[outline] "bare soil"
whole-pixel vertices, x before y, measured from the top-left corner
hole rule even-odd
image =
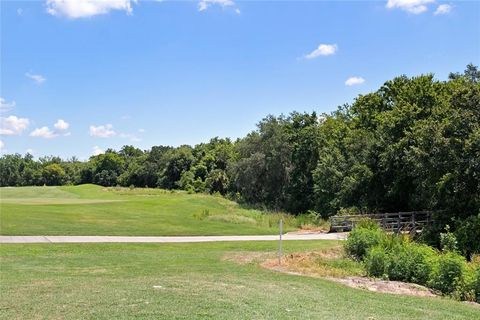
[[[360,277],[332,278],[331,277],[326,279],[341,283],[350,287],[364,289],[370,291],[385,293],[405,295],[428,297],[436,296],[432,291],[425,287],[419,285],[408,283],[401,282],[397,281],[390,281]]]

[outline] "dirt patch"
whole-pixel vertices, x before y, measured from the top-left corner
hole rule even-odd
[[[357,288],[364,289],[369,291],[393,294],[408,295],[415,296],[428,297],[432,297],[436,296],[432,291],[425,287],[418,285],[414,284],[395,281],[389,281],[376,279],[372,279],[364,277],[357,277],[335,278],[330,277],[326,279],[333,281],[338,282],[353,288]]]

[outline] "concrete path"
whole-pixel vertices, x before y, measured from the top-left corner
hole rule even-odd
[[[162,236],[158,237],[150,236],[0,236],[0,244],[13,243],[185,243],[208,242],[237,241],[274,241],[279,239],[279,235],[251,235],[249,236]],[[346,233],[311,233],[309,234],[286,234],[282,236],[283,240],[346,240]]]

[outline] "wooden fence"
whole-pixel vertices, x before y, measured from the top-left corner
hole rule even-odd
[[[358,221],[364,218],[369,218],[378,222],[385,231],[392,232],[407,232],[411,233],[420,231],[427,225],[432,224],[432,211],[414,211],[412,212],[384,213],[359,215],[335,216],[330,217],[331,226],[330,230],[334,232],[351,231]]]

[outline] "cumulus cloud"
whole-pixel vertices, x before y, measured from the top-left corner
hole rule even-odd
[[[54,138],[58,136],[58,134],[51,130],[46,126],[44,126],[40,128],[37,128],[30,133],[30,136],[35,137],[43,138],[48,139]]]
[[[91,136],[105,138],[114,137],[117,133],[113,130],[113,126],[111,124],[107,124],[105,125],[95,126],[91,125],[89,128],[90,137]]]
[[[335,44],[320,44],[317,48],[308,54],[304,55],[306,59],[312,59],[316,58],[320,56],[327,56],[335,54],[339,47]]]
[[[100,147],[97,146],[94,146],[93,148],[92,155],[96,156],[104,153],[104,149],[103,151]]]
[[[40,127],[42,128],[37,128],[30,133],[30,136],[35,137],[37,137],[49,139],[57,137],[61,135],[66,136],[70,136],[71,132],[65,132],[69,127],[69,123],[65,121],[62,119],[58,119],[54,126],[55,129],[53,130],[46,126]]]
[[[442,4],[440,5],[439,5],[434,13],[434,15],[444,15],[450,13],[452,9],[452,6],[448,4]]]
[[[86,18],[98,15],[108,14],[110,11],[115,10],[125,11],[128,15],[133,12],[131,3],[137,0],[63,0],[47,0],[46,5],[47,11],[50,15],[64,17],[72,19],[82,18]]]
[[[28,150],[27,148],[25,152],[28,154],[34,155],[32,154],[34,154],[34,150],[30,148],[28,148]]]
[[[2,151],[4,149],[5,145],[3,142],[3,141],[0,140],[0,151]]]
[[[34,81],[35,83],[40,84],[44,83],[46,80],[47,79],[43,76],[39,74],[32,74],[28,72],[24,74],[26,75],[25,76]]]
[[[365,82],[365,79],[361,77],[358,77],[354,76],[349,78],[345,81],[345,85],[350,86],[362,84]]]
[[[15,116],[12,115],[8,117],[0,117],[0,134],[3,135],[20,135],[28,126],[30,122],[29,119],[25,118],[19,118]]]
[[[434,0],[388,0],[386,6],[389,9],[393,9],[395,8],[400,9],[413,14],[420,14],[427,11],[428,10],[428,6],[427,5],[432,3],[436,1]]]
[[[198,4],[198,9],[199,11],[203,11],[207,10],[210,6],[215,5],[221,6],[222,8],[231,7],[235,7],[236,5],[234,1],[232,0],[201,0]],[[240,15],[240,10],[236,7],[235,12]]]
[[[8,102],[2,97],[0,97],[0,112],[6,112],[10,110],[15,107],[16,104],[15,101]]]
[[[68,129],[69,127],[69,123],[68,123],[62,119],[58,119],[54,126],[57,130],[64,131]]]

